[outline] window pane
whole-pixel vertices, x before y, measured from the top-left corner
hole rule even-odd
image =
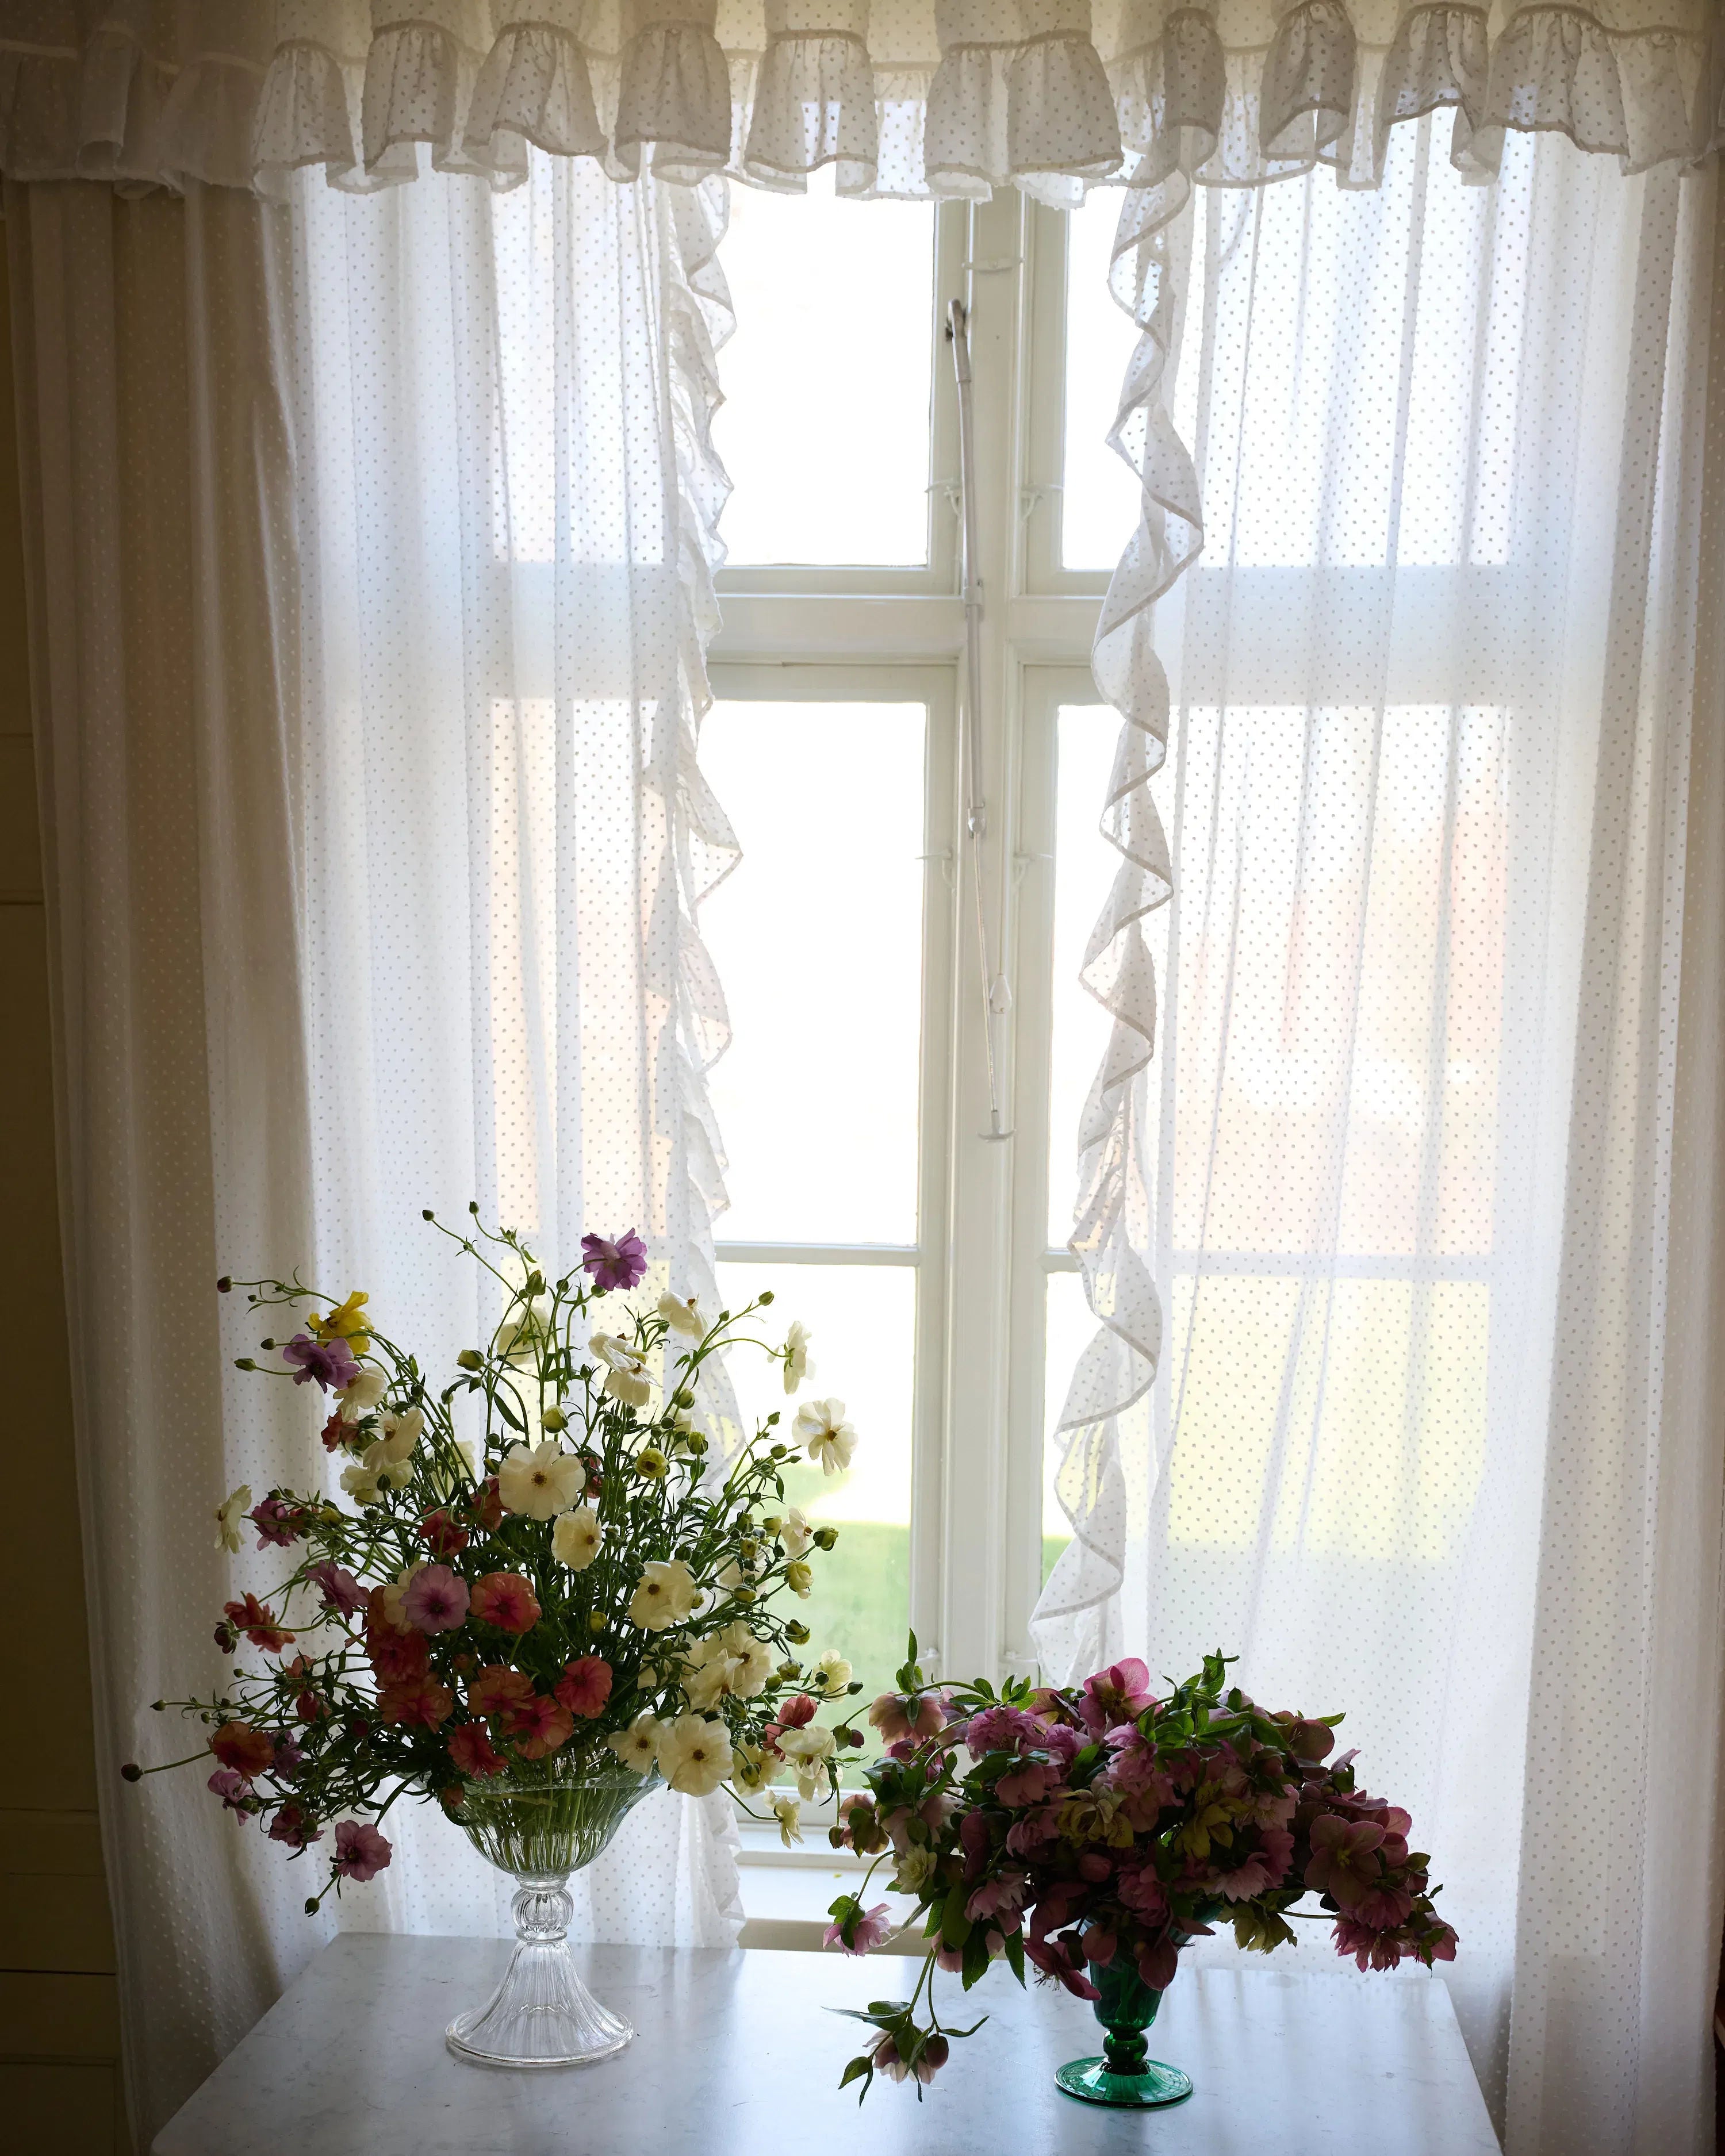
[[[870,1698],[887,1687],[904,1655],[909,1607],[908,1569],[916,1271],[911,1266],[766,1265],[726,1262],[718,1268],[720,1292],[727,1307],[738,1307],[768,1287],[775,1294],[762,1337],[780,1341],[793,1318],[802,1321],[812,1336],[813,1376],[794,1400],[786,1399],[779,1371],[758,1355],[740,1351],[730,1358],[731,1373],[745,1418],[752,1423],[778,1409],[787,1443],[798,1399],[840,1398],[859,1435],[853,1461],[844,1473],[825,1476],[801,1454],[785,1476],[786,1497],[814,1522],[834,1522],[839,1530],[834,1549],[814,1556],[814,1589],[799,1613],[812,1631],[808,1659],[832,1646],[850,1661]]]
[[[732,1240],[914,1243],[916,1235],[918,1063],[922,991],[926,708],[919,704],[787,702],[717,704],[702,725],[702,767],[730,816],[743,850],[740,864],[701,908],[701,927],[726,994],[732,1045],[711,1072],[711,1090],[726,1152],[731,1206],[719,1232]]]
[[[735,486],[720,525],[732,563],[920,565],[927,561],[935,223],[932,203],[843,201],[829,194],[787,198],[735,187],[721,259],[735,308],[736,330],[718,358],[726,401],[714,420],[714,439]]]
[[[1114,300],[1107,280],[1111,246],[1121,210],[1117,190],[1094,191],[1083,208],[1068,214],[1065,443],[1061,526],[1061,559],[1067,569],[1113,569],[1137,521],[1140,492],[1136,476],[1105,441],[1117,410],[1127,367],[1138,337],[1135,324]]]
[[[1045,1474],[1042,1539],[1042,1578],[1045,1582],[1070,1538],[1070,1525],[1055,1493],[1055,1476],[1061,1455],[1055,1435],[1077,1358],[1096,1329],[1096,1322],[1088,1310],[1080,1276],[1075,1272],[1059,1272],[1048,1275],[1045,1345]]]
[[[1058,715],[1050,1140],[1049,1245],[1063,1248],[1070,1233],[1077,1194],[1076,1167],[1077,1135],[1086,1097],[1107,1046],[1109,1017],[1077,978],[1088,940],[1108,895],[1121,857],[1099,830],[1120,721],[1111,707],[1099,705],[1062,706]]]

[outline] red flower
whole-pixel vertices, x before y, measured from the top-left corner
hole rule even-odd
[[[385,1686],[377,1702],[381,1719],[387,1722],[435,1729],[454,1711],[454,1701],[453,1691],[426,1674]]]
[[[462,1774],[469,1778],[493,1775],[504,1770],[506,1762],[495,1749],[482,1722],[473,1722],[460,1725],[452,1731],[448,1742],[451,1760]]]
[[[249,1592],[242,1601],[230,1601],[223,1604],[224,1614],[235,1631],[243,1632],[249,1642],[262,1651],[279,1654],[295,1638],[295,1633],[277,1625],[273,1612]]]
[[[288,1803],[280,1808],[268,1830],[269,1837],[285,1843],[295,1850],[302,1850],[322,1837],[315,1822],[306,1818],[298,1805]]]
[[[476,1717],[492,1717],[531,1696],[533,1689],[531,1679],[523,1672],[504,1666],[491,1666],[480,1669],[467,1685],[468,1711]]]
[[[369,1599],[364,1650],[380,1684],[399,1683],[425,1674],[429,1666],[429,1645],[425,1635],[417,1631],[398,1632],[383,1614],[382,1589],[373,1589]]]
[[[321,1440],[326,1449],[332,1452],[344,1446],[354,1433],[354,1425],[346,1423],[339,1407],[329,1418],[321,1432]]]
[[[435,1556],[445,1557],[459,1553],[470,1540],[467,1530],[457,1525],[445,1508],[439,1508],[424,1516],[418,1532]]]
[[[483,1575],[472,1587],[470,1608],[473,1617],[516,1635],[526,1633],[537,1623],[542,1612],[528,1581],[518,1573],[495,1572]]]
[[[554,1688],[555,1698],[573,1715],[584,1718],[596,1717],[603,1709],[610,1695],[614,1681],[611,1666],[598,1656],[589,1656],[567,1664],[564,1674]]]
[[[270,1767],[275,1757],[275,1744],[268,1734],[238,1720],[220,1724],[210,1741],[209,1748],[223,1766],[250,1779]]]
[[[509,1705],[501,1717],[501,1726],[524,1758],[540,1759],[559,1748],[572,1732],[573,1719],[568,1710],[552,1699],[537,1694]]]
[[[498,1476],[493,1476],[487,1478],[476,1492],[470,1506],[472,1516],[478,1525],[487,1532],[495,1532],[501,1526],[504,1516]]]

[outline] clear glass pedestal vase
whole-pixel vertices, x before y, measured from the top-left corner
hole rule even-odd
[[[552,1757],[540,1766],[512,1768],[506,1775],[470,1783],[454,1819],[483,1856],[519,1882],[512,1902],[516,1943],[501,1983],[486,2002],[456,2017],[446,2029],[446,2043],[457,2056],[486,2066],[539,2068],[590,2065],[622,2051],[635,2033],[631,2025],[593,1997],[577,1971],[566,1938],[572,1903],[564,1882],[603,1851],[628,1813],[660,1780],[625,1768],[608,1753]]]

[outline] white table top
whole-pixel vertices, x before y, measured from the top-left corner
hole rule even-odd
[[[153,2156],[754,2156],[778,2148],[903,2156],[1150,2151],[1156,2156],[1497,2156],[1497,2145],[1441,1981],[1219,1969],[1182,1972],[1151,2032],[1151,2055],[1186,2068],[1195,2086],[1189,2101],[1155,2112],[1110,2112],[1064,2097],[1051,2082],[1056,2064],[1100,2051],[1100,2031],[1086,2006],[1042,1987],[1024,1992],[999,1968],[962,2001],[956,1984],[942,1982],[942,2017],[964,2026],[986,2010],[989,2025],[961,2044],[920,2105],[911,2088],[876,2079],[864,2108],[835,2086],[845,2062],[872,2032],[820,2010],[906,1992],[916,1964],[901,1958],[593,1947],[576,1949],[586,1981],[639,2032],[624,2054],[590,2067],[519,2073],[459,2062],[444,2047],[443,2030],[457,2010],[483,1999],[507,1958],[505,1941],[352,1934],[332,1943],[156,2138]]]

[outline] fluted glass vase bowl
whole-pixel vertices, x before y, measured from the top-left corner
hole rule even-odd
[[[512,1904],[516,1943],[501,1981],[485,2003],[458,2016],[446,2029],[446,2044],[459,2057],[490,2066],[537,2068],[587,2065],[619,2052],[635,2034],[631,2025],[595,1999],[582,1981],[568,1949],[566,1935],[572,1905],[565,1881],[601,1854],[631,1809],[660,1782],[656,1774],[636,1774],[607,1750],[553,1755],[544,1762],[512,1767],[504,1774],[468,1784],[460,1810],[451,1815],[483,1856],[518,1881]]]

